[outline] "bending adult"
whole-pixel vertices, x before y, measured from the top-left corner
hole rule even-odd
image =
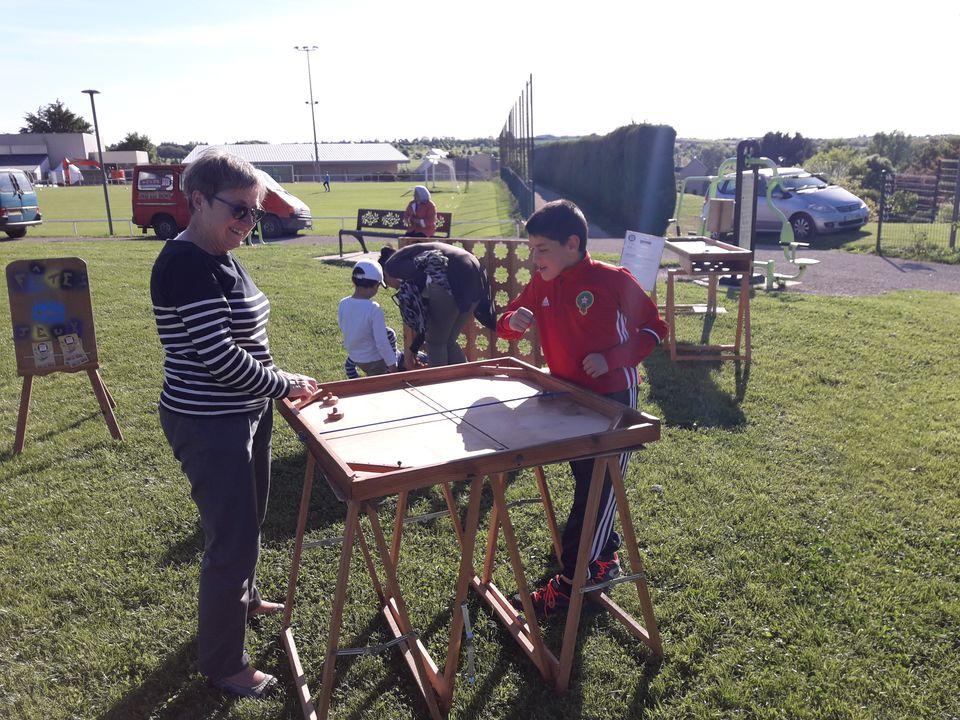
[[[437,210],[431,199],[430,191],[422,184],[414,187],[414,198],[407,206],[404,213],[404,219],[407,229],[406,235],[412,237],[432,237],[436,234]]]
[[[263,600],[255,583],[261,528],[267,508],[271,463],[272,399],[306,397],[319,389],[313,378],[281,370],[273,364],[266,332],[270,303],[231,251],[239,247],[262,215],[260,204],[266,191],[254,168],[243,159],[216,150],[204,153],[184,172],[183,183],[192,216],[185,231],[166,243],[156,259],[151,276],[151,294],[157,329],[165,356],[159,415],[164,433],[191,486],[191,495],[198,509],[205,540],[199,580],[198,669],[216,686],[243,697],[264,697],[277,683],[276,678],[252,667],[244,647],[245,628],[248,618],[282,611],[284,605]]]
[[[384,283],[398,291],[395,297],[405,324],[414,330],[416,337],[410,348],[414,357],[425,340],[428,365],[438,367],[467,361],[457,339],[471,317],[476,316],[487,328],[496,329],[496,320],[489,281],[476,256],[462,248],[442,242],[417,242],[396,251],[388,245],[381,250],[380,262],[384,270]]]

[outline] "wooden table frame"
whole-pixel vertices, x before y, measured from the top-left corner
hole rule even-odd
[[[546,679],[553,682],[557,690],[564,691],[568,688],[579,625],[586,592],[597,593],[592,599],[622,623],[631,634],[648,646],[655,656],[662,657],[662,645],[651,602],[621,473],[617,454],[596,458],[590,485],[570,598],[559,659],[545,646],[538,623],[528,623],[524,619],[536,617],[505,498],[506,474],[490,476],[495,503],[489,527],[487,547],[482,576],[471,579],[474,588]],[[591,540],[595,530],[604,475],[610,473],[621,523],[623,542],[628,554],[632,573],[621,580],[635,584],[644,620],[643,626],[601,590],[589,590],[587,572]],[[498,532],[502,532],[523,607],[522,616],[492,581]],[[557,560],[561,561],[561,539],[542,467],[536,467],[535,471]]]
[[[611,420],[604,432],[477,455],[435,465],[396,468],[345,462],[300,411],[303,407],[286,400],[279,403],[280,412],[309,448],[281,635],[296,684],[298,698],[305,718],[328,717],[353,547],[358,544],[389,628],[410,669],[432,718],[441,718],[451,707],[465,619],[457,609],[465,602],[471,585],[490,607],[546,679],[562,690],[568,686],[584,596],[590,540],[594,530],[604,474],[609,469],[616,497],[625,542],[646,625],[639,624],[599,589],[597,600],[658,656],[662,651],[617,458],[619,453],[659,439],[659,420],[579,388],[513,358],[500,359],[324,384],[324,390],[340,396],[365,395],[395,388],[402,382],[413,387],[476,377],[519,378],[552,393],[569,394],[580,405]],[[535,618],[504,494],[507,472],[534,467],[554,545],[559,558],[560,538],[542,467],[546,464],[596,456],[574,585],[559,660],[546,648],[536,622],[527,623],[491,581],[498,533],[502,532],[526,617]],[[462,550],[446,657],[441,671],[413,630],[396,574],[408,491],[440,484]],[[291,627],[306,523],[315,470],[320,469],[332,490],[346,505],[347,515],[318,703],[315,711]],[[478,530],[483,478],[488,475],[494,498],[483,568],[479,576],[474,569],[474,549]],[[375,500],[389,494],[398,494],[392,542],[389,548],[377,514]],[[466,517],[462,523],[448,483],[467,480],[470,488]],[[373,541],[372,550],[359,526],[366,514]],[[375,557],[382,563],[384,579],[376,572]]]
[[[751,360],[750,301],[753,252],[709,238],[691,238],[682,240],[667,241],[664,246],[680,258],[681,267],[667,270],[665,316],[669,331],[668,345],[672,361],[700,360],[704,361]],[[719,279],[726,275],[739,275],[739,297],[734,342],[730,344],[700,344],[684,348],[677,345],[676,315],[680,313],[696,313],[711,317],[727,311],[717,303],[717,291]],[[677,305],[675,298],[675,286],[677,278],[682,276],[706,278],[707,288],[707,304]]]

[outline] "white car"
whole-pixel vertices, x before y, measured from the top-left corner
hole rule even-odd
[[[796,241],[809,241],[814,235],[858,229],[869,220],[869,209],[862,200],[843,188],[831,184],[823,178],[800,168],[777,168],[778,183],[770,194],[774,205],[791,223]],[[772,169],[764,168],[759,171],[760,178],[757,187],[757,232],[779,232],[782,225],[782,216],[767,205],[767,190],[773,176]],[[721,180],[717,187],[716,198],[735,200],[735,176],[731,175]]]

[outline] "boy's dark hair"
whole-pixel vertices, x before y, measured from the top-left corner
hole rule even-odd
[[[587,244],[588,225],[584,215],[577,205],[568,200],[559,199],[547,203],[542,207],[530,215],[525,224],[528,237],[534,235],[545,237],[560,243],[565,243],[572,234],[579,238],[579,251],[584,254]]]

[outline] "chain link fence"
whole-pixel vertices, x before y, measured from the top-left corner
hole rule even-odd
[[[935,256],[958,252],[958,236],[960,229],[960,159],[940,159],[934,173],[925,175],[885,172],[880,202],[877,235],[877,252],[891,254],[901,251],[918,256]]]

